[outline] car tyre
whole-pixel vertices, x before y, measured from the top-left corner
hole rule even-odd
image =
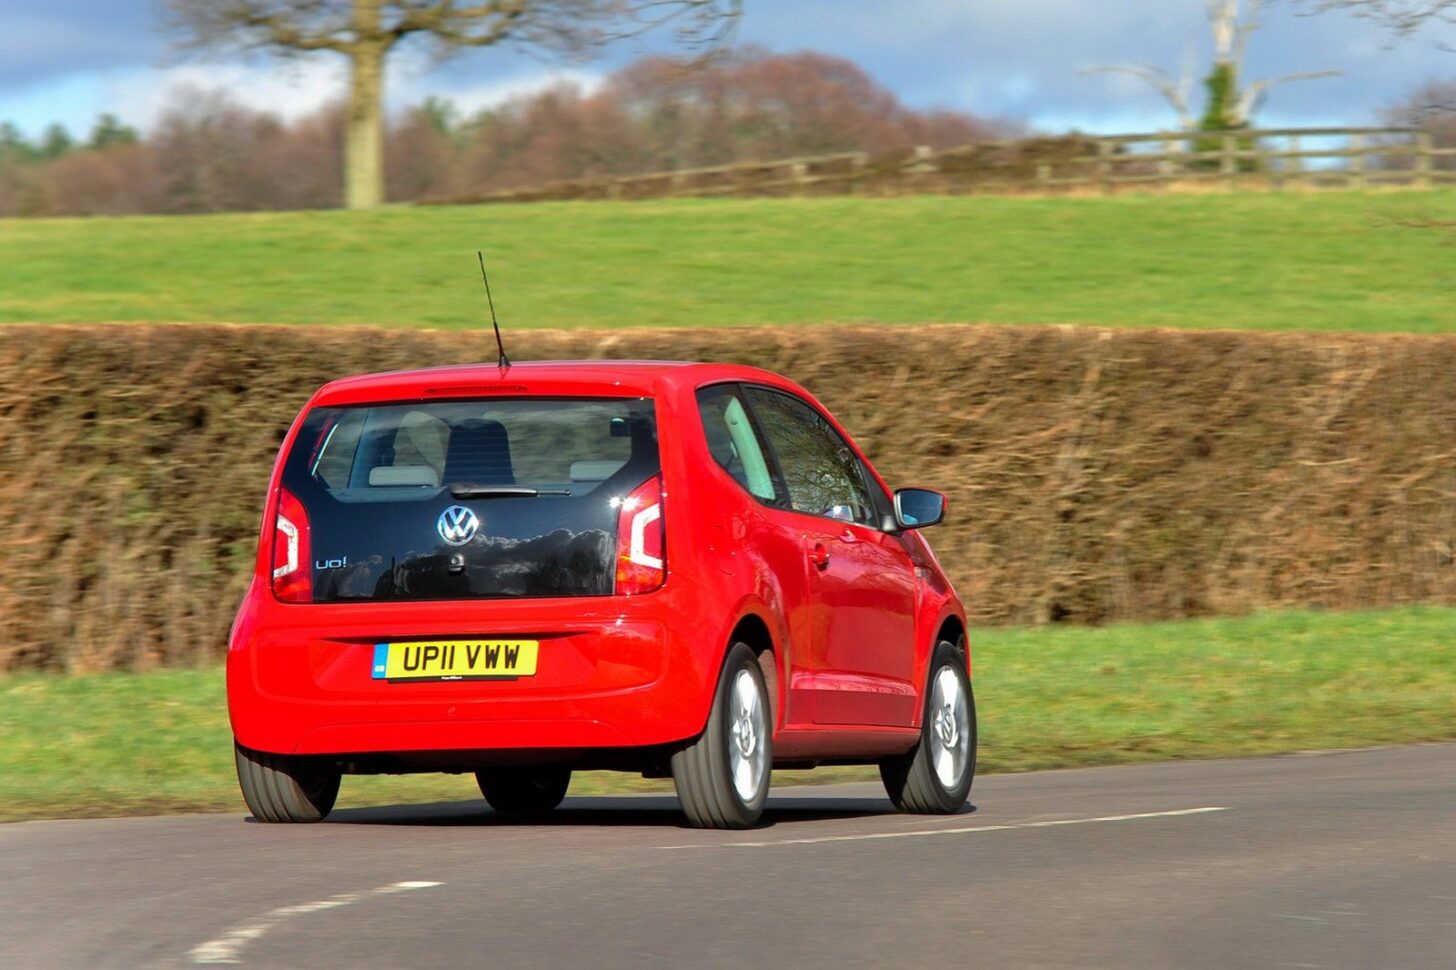
[[[753,650],[744,643],[734,643],[723,666],[705,730],[695,741],[672,756],[671,766],[677,793],[690,825],[700,828],[749,829],[760,821],[767,798],[772,766],[772,727],[774,722],[764,676]]]
[[[561,804],[568,789],[572,773],[570,769],[556,766],[488,768],[475,773],[477,783],[487,803],[498,813],[517,816],[538,816],[546,814]]]
[[[334,807],[342,776],[339,770],[315,759],[273,754],[248,749],[235,741],[235,762],[242,795],[249,810],[258,821],[273,823],[305,823],[322,821]]]
[[[967,801],[974,777],[977,747],[977,731],[974,698],[964,652],[948,641],[940,641],[933,656],[927,683],[920,741],[911,752],[881,761],[880,772],[888,795],[900,811],[917,814],[949,814],[960,810]]]

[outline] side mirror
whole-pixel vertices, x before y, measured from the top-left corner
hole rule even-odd
[[[924,528],[939,523],[944,517],[946,500],[942,493],[928,489],[912,488],[898,489],[894,494],[894,505],[896,522],[901,528],[910,529]]]

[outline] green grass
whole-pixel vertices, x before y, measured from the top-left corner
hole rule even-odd
[[[981,771],[1001,772],[1185,758],[1204,758],[1456,738],[1456,608],[1428,607],[1346,614],[1286,612],[1244,618],[1099,628],[978,630],[972,640],[981,729]],[[0,818],[87,816],[199,810],[239,811],[220,669],[67,677],[20,675],[0,679]],[[469,777],[346,778],[341,806],[478,797]],[[573,794],[670,789],[670,784],[595,772],[574,780]],[[776,774],[776,783],[874,777],[860,768]]]
[[[836,322],[950,322],[1067,323],[1149,327],[1447,332],[1456,330],[1456,238],[1448,231],[1401,226],[1403,218],[1456,219],[1456,192],[1224,194],[1058,199],[943,197],[568,203],[267,214],[0,221],[0,321],[83,322],[118,321],[361,323],[442,328],[480,327],[484,314],[473,250],[485,248],[506,327],[704,326]]]

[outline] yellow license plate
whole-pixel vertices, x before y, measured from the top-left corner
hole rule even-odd
[[[375,647],[372,669],[372,679],[392,681],[411,680],[459,680],[524,677],[536,674],[539,642],[532,640],[453,640],[441,641],[377,643]]]

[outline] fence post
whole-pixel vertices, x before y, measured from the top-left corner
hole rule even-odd
[[[918,145],[914,148],[910,171],[913,183],[922,189],[927,176],[935,169],[931,159],[934,150],[930,146]]]
[[[1418,188],[1427,189],[1432,185],[1433,155],[1433,138],[1431,130],[1421,130],[1416,135],[1415,184]]]
[[[1237,164],[1236,153],[1238,149],[1238,143],[1236,134],[1226,132],[1222,135],[1220,158],[1220,167],[1226,189],[1232,190],[1235,186],[1235,180],[1237,172]]]
[[[805,184],[808,180],[809,165],[805,162],[797,162],[791,165],[790,172],[791,179],[794,184],[794,190],[789,194],[803,194]]]
[[[1358,185],[1363,185],[1365,181],[1366,165],[1366,140],[1363,134],[1353,133],[1349,136],[1349,149],[1352,153],[1349,160],[1348,168],[1350,179]]]
[[[1175,156],[1181,154],[1181,141],[1173,139],[1164,141],[1164,159],[1160,166],[1160,185],[1164,191],[1168,191],[1178,175],[1181,175],[1181,165]]]
[[[1287,159],[1296,184],[1303,186],[1304,159],[1298,155]],[[1290,136],[1288,140],[1287,151],[1294,153],[1302,153],[1302,137],[1296,134]]]
[[[1112,190],[1111,173],[1112,166],[1111,161],[1113,145],[1109,140],[1099,139],[1097,145],[1098,154],[1097,167],[1097,179],[1100,192],[1104,194],[1110,194]]]

